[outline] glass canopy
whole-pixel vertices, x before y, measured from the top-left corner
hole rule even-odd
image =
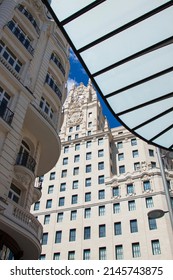
[[[173,1],[159,0],[97,0],[93,1],[89,0],[54,0],[50,1],[42,0],[49,10],[51,14],[67,39],[73,50],[79,59],[93,83],[116,118],[130,131],[149,143],[165,148],[172,151],[173,149],[173,44]]]

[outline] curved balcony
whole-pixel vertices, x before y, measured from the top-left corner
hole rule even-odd
[[[35,172],[36,162],[30,155],[26,155],[25,153],[19,153],[16,160],[16,165],[20,165],[25,167],[30,170],[30,171],[34,173]]]
[[[49,85],[49,87],[53,90],[60,100],[61,102],[62,98],[62,94],[59,88],[55,82],[49,74],[49,72],[46,76],[45,83]]]
[[[0,117],[9,125],[11,125],[13,119],[14,113],[6,106],[0,102]]]
[[[51,57],[51,61],[53,61],[55,65],[59,68],[65,78],[65,73],[66,75],[65,70],[63,66],[54,53],[52,53]]]
[[[19,246],[22,253],[22,259],[26,260],[33,259],[38,259],[39,256],[41,251],[41,246],[40,242],[42,235],[42,226],[34,216],[30,213],[17,204],[15,205],[9,200],[8,200],[4,202],[0,200],[1,211],[0,220],[0,229],[3,231],[8,233],[8,235],[12,237],[18,245]]]
[[[18,10],[29,20],[35,29],[38,35],[40,34],[40,29],[36,21],[32,15],[29,11],[25,9],[23,5],[19,4],[18,6]]]

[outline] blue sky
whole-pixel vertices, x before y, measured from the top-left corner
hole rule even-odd
[[[75,83],[77,85],[78,85],[82,82],[86,87],[88,83],[88,76],[85,71],[83,67],[80,63],[79,61],[72,50],[70,50],[70,69],[68,81],[68,90],[70,90],[72,85]],[[111,128],[116,127],[120,125],[118,121],[115,119],[107,107],[104,102],[101,98],[98,92],[97,93],[98,97],[101,103],[103,110],[103,114],[107,117],[109,124]]]

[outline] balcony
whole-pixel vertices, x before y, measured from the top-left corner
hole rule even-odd
[[[35,172],[36,162],[32,157],[24,153],[19,153],[16,160],[16,165],[19,165],[24,167],[28,169],[33,173]]]
[[[36,22],[36,21],[30,12],[25,9],[23,5],[19,4],[18,9],[24,16],[25,14],[25,16],[31,23],[35,29],[38,35],[40,34],[40,29]]]
[[[65,70],[62,64],[61,63],[55,55],[55,54],[52,53],[51,58],[51,59],[56,65],[60,70],[62,73],[65,78]]]
[[[13,20],[11,21],[9,21],[7,25],[8,27],[11,31],[22,44],[27,50],[32,56],[34,54],[34,50],[30,43],[30,41],[27,37],[22,31],[19,27],[18,28]]]
[[[60,90],[53,79],[52,78],[48,73],[45,80],[45,83],[47,83],[59,98],[61,102],[62,98],[62,94]]]
[[[3,106],[5,105],[1,103],[3,102],[0,102],[0,117],[9,125],[11,125],[13,118],[14,114],[7,106]]]

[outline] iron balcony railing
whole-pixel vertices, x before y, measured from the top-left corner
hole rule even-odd
[[[62,97],[62,94],[60,90],[54,81],[49,75],[48,73],[46,76],[45,84],[46,83],[49,85],[59,98],[61,101]]]
[[[19,3],[18,9],[21,13],[25,15],[26,17],[31,23],[34,27],[37,33],[40,34],[40,29],[37,23],[36,22],[36,21],[30,12],[26,10],[23,6],[24,5],[20,5]]]
[[[16,161],[16,165],[20,165],[25,167],[34,173],[36,165],[36,161],[29,155],[25,153],[18,153]]]
[[[0,103],[0,116],[4,121],[10,125],[11,125],[14,114],[8,107],[1,102]]]
[[[19,27],[17,27],[13,21],[9,21],[7,25],[8,27],[17,38],[28,51],[32,56],[34,52],[34,50],[30,43],[30,40],[26,38],[25,34],[23,34]]]
[[[54,62],[58,67],[64,76],[65,76],[65,70],[63,66],[56,56],[52,53],[51,58],[51,60],[55,61]]]

